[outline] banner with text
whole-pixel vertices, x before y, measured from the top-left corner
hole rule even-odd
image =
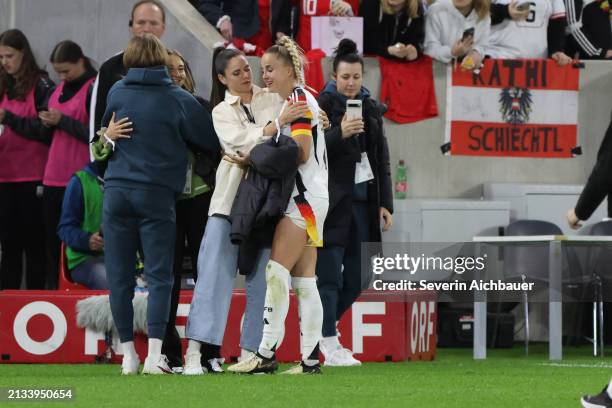
[[[577,143],[577,131],[579,70],[570,65],[561,67],[551,60],[494,60],[488,59],[478,75],[448,66],[446,132],[446,147],[450,142],[450,155],[526,157],[570,158]]]

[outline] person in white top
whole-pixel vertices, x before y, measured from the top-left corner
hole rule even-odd
[[[478,69],[481,65],[489,39],[490,25],[489,4],[488,0],[440,0],[433,3],[428,9],[425,20],[425,34],[424,53],[441,62],[447,63],[454,59],[462,59],[466,62],[462,66],[468,69]]]
[[[518,4],[510,0],[493,0],[492,9],[492,24],[489,45],[486,50],[486,54],[494,58],[510,59],[527,58],[552,58],[560,65],[565,65],[571,62],[571,58],[563,52],[564,46],[566,20],[564,0],[518,0]],[[529,11],[525,14],[516,14],[517,10]]]
[[[262,58],[263,78],[269,89],[277,92],[287,101],[306,101],[310,109],[304,116],[292,122],[290,126],[282,127],[282,133],[291,136],[300,147],[299,166],[294,190],[284,217],[277,224],[273,240],[271,257],[266,268],[267,287],[265,300],[263,337],[256,355],[232,366],[227,370],[238,373],[273,373],[279,368],[274,354],[280,345],[284,331],[284,325],[289,306],[289,288],[291,283],[297,298],[300,318],[301,350],[302,362],[284,373],[291,374],[321,374],[318,352],[318,344],[322,333],[323,310],[316,282],[315,271],[318,247],[322,246],[323,226],[329,205],[328,188],[327,154],[322,126],[319,117],[319,107],[314,97],[304,88],[302,55],[297,45],[289,38],[285,36],[279,40],[278,44],[268,49]]]
[[[304,115],[308,110],[306,103],[286,105],[281,109],[283,102],[279,95],[257,87],[252,82],[252,73],[244,54],[238,50],[218,48],[213,55],[213,88],[211,99],[214,108],[212,114],[214,126],[225,154],[216,172],[216,185],[211,201],[208,220],[198,256],[198,277],[191,304],[186,331],[189,342],[185,357],[184,375],[199,375],[205,372],[221,372],[219,351],[222,343],[237,270],[238,256],[238,246],[231,243],[229,234],[231,226],[229,219],[231,208],[246,167],[240,164],[242,155],[247,155],[256,144],[264,142],[279,131],[277,126],[283,126]],[[258,255],[255,270],[250,272],[246,279],[247,302],[240,343],[243,353],[256,351],[262,335],[264,298],[266,285],[264,269],[268,261],[270,249],[262,249]]]

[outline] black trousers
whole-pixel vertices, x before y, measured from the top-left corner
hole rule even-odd
[[[0,259],[0,289],[19,289],[22,280],[23,270],[23,255],[25,252],[26,272],[26,285],[28,289],[44,289],[45,282],[44,230],[43,226],[42,197],[36,192],[41,182],[19,182],[17,183],[0,183],[0,244],[2,253]]]
[[[368,203],[353,202],[350,235],[351,239],[346,248],[340,247],[324,247],[318,249],[316,266],[317,284],[323,307],[323,322],[322,333],[323,337],[336,336],[336,324],[359,296],[362,290],[367,288],[371,280],[371,272],[366,268],[361,268],[361,243],[369,241],[368,210]]]
[[[58,289],[58,281],[60,254],[60,249],[61,241],[57,233],[57,229],[60,219],[65,187],[56,187],[44,186],[43,199],[43,209],[45,240],[46,270],[46,288],[52,290]]]
[[[189,199],[176,201],[176,233],[174,267],[174,281],[171,300],[170,314],[165,336],[162,347],[162,353],[168,357],[171,367],[182,366],[182,355],[181,340],[176,327],[176,320],[181,284],[183,258],[186,250],[191,259],[193,267],[197,267],[198,254],[208,217],[208,212],[212,195],[212,190]],[[198,273],[193,273],[195,279]]]

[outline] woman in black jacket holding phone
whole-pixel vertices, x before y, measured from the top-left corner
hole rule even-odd
[[[320,106],[328,115],[332,126],[325,134],[329,163],[329,211],[324,228],[324,247],[319,249],[316,269],[319,290],[324,308],[323,338],[320,344],[327,365],[336,366],[359,365],[359,361],[354,358],[351,351],[340,346],[336,332],[336,323],[357,298],[362,290],[368,287],[371,279],[371,273],[361,275],[361,242],[381,242],[380,220],[384,220],[383,232],[391,228],[393,205],[388,145],[384,134],[381,105],[371,98],[368,90],[363,87],[363,60],[357,53],[356,43],[348,39],[343,39],[338,46],[333,63],[334,80],[328,83],[318,99]],[[359,99],[362,104],[362,118],[349,118],[346,114],[347,100]]]

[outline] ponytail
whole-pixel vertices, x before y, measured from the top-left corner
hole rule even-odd
[[[304,73],[304,57],[303,52],[297,44],[292,39],[287,36],[283,36],[278,40],[277,44],[267,49],[266,54],[274,54],[286,64],[292,67],[297,81],[300,86],[305,86]]]
[[[212,65],[212,87],[210,100],[213,107],[214,107],[224,100],[227,87],[220,81],[218,76],[221,75],[225,76],[225,72],[231,59],[237,56],[244,55],[241,51],[234,49],[227,49],[222,47],[218,47],[214,49]]]

